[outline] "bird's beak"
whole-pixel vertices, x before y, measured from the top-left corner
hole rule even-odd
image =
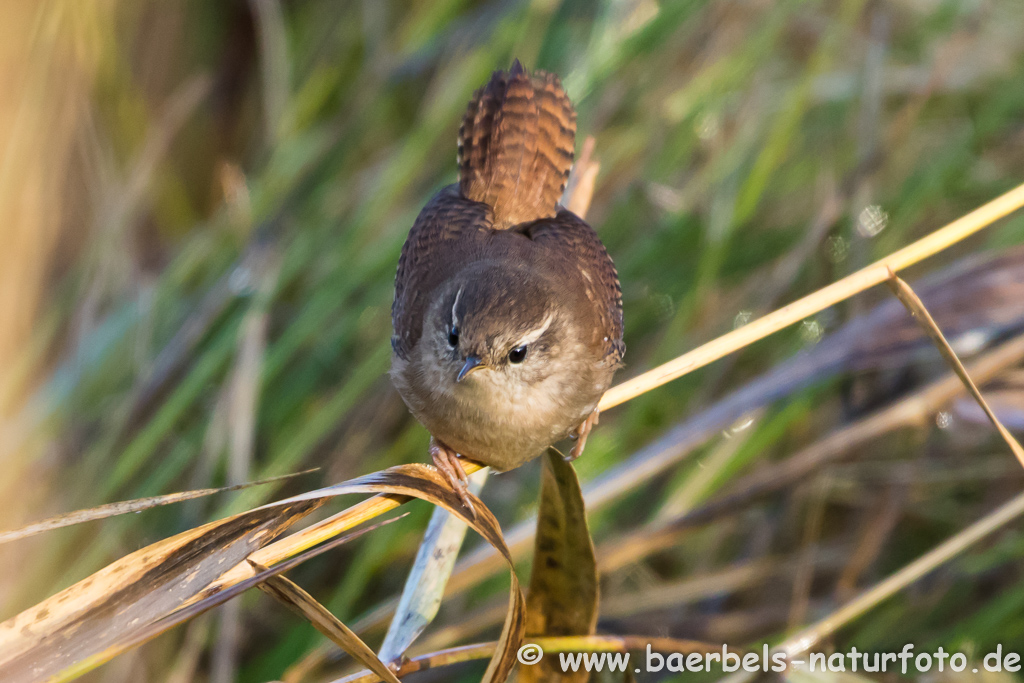
[[[465,377],[475,370],[484,367],[480,359],[474,356],[468,356],[466,359],[464,364],[457,376],[457,382],[461,382]]]

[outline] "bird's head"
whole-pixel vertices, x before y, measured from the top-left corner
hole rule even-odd
[[[556,303],[556,295],[538,276],[523,268],[484,263],[459,277],[453,278],[432,307],[425,323],[424,335],[429,337],[428,350],[450,389],[467,393],[490,386],[498,388],[511,397],[515,395],[517,388],[539,383],[556,371],[553,364],[566,341],[568,326]]]

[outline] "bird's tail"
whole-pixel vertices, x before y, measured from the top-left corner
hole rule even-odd
[[[576,113],[557,76],[539,71],[530,75],[516,59],[508,72],[496,71],[487,85],[476,92],[467,109],[458,137],[458,160],[461,192],[466,198],[491,205],[494,215],[494,227],[503,228],[555,215],[557,203],[564,189],[573,160],[576,119]]]

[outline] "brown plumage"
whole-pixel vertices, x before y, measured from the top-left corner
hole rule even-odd
[[[543,72],[528,75],[516,59],[509,72],[496,71],[487,85],[476,92],[464,117],[458,139],[459,186],[463,197],[489,205],[492,209],[495,228],[499,229],[555,215],[555,207],[563,191],[573,162],[576,114],[557,76]]]
[[[557,205],[572,163],[576,115],[556,76],[539,72],[531,76],[516,61],[508,73],[498,71],[470,102],[459,136],[459,183],[442,189],[421,212],[409,234],[399,259],[393,315],[393,380],[410,409],[434,436],[433,459],[451,480],[462,478],[455,453],[506,470],[534,458],[552,443],[578,430],[584,437],[593,421],[589,419],[622,359],[622,300],[615,267],[593,229],[582,219]]]

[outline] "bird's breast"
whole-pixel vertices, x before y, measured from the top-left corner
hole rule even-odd
[[[535,385],[513,381],[499,371],[489,369],[475,372],[462,382],[453,382],[438,365],[420,358],[404,361],[396,357],[392,371],[393,381],[413,414],[434,436],[461,454],[502,471],[514,468],[538,456],[548,446],[564,438],[590,414],[610,382],[610,377],[571,377],[563,373],[556,373]]]

